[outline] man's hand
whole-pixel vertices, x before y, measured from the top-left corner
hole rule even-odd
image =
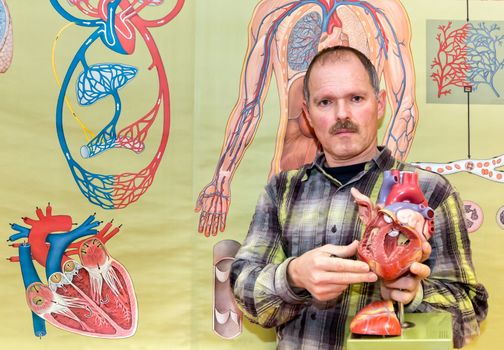
[[[230,203],[230,197],[229,176],[218,177],[213,179],[200,193],[196,204],[195,211],[201,213],[198,227],[198,231],[208,237],[212,235],[216,236],[218,231],[223,232],[225,228],[227,215]]]
[[[377,275],[371,272],[367,263],[360,261],[346,259],[355,255],[357,251],[359,241],[355,241],[347,246],[326,245],[312,250],[292,260],[289,264],[287,270],[287,274],[290,285],[293,287],[303,288],[309,291],[314,298],[323,301],[331,300],[336,298],[341,295],[350,284],[366,282],[373,282],[377,281]]]
[[[430,274],[430,268],[426,265],[415,261],[410,267],[410,271],[404,275],[392,281],[381,281],[381,295],[384,300],[394,300],[398,302],[401,302],[406,305],[410,303],[414,299],[423,279],[427,278]]]
[[[381,280],[380,290],[382,298],[386,300],[393,300],[399,302],[401,302],[406,305],[413,301],[421,284],[421,281],[429,276],[431,272],[428,266],[419,262],[412,262],[409,272],[394,280],[388,281]],[[428,259],[432,251],[431,245],[426,240],[422,244],[422,256],[421,260],[422,262]]]

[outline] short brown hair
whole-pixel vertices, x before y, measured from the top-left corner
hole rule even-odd
[[[380,83],[379,80],[378,75],[374,66],[368,58],[361,52],[351,47],[345,46],[334,46],[332,47],[328,47],[317,53],[312,60],[304,77],[303,92],[306,103],[309,104],[309,100],[310,94],[308,85],[311,73],[313,68],[317,62],[322,61],[327,57],[331,56],[336,56],[336,58],[340,58],[345,56],[349,54],[354,54],[359,60],[363,65],[369,76],[371,84],[376,95],[378,95],[380,87],[379,88]]]

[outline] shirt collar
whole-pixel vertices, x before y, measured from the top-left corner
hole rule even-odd
[[[384,146],[378,146],[379,153],[370,161],[375,163],[379,169],[383,171],[391,169],[394,165],[395,164],[395,160],[390,150]],[[367,166],[369,165],[366,165],[366,170],[368,169]]]
[[[390,150],[384,146],[378,146],[379,153],[371,160],[366,163],[364,172],[367,172],[375,165],[382,171],[388,170],[392,168],[395,162]],[[326,160],[325,155],[322,151],[316,155],[315,160],[311,164],[307,165],[305,174],[302,179],[303,181],[307,179],[310,175],[314,168],[316,169],[324,174],[323,166]]]

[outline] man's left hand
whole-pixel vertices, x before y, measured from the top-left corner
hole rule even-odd
[[[419,288],[422,280],[426,278],[430,275],[430,268],[426,265],[415,261],[410,267],[410,271],[404,275],[392,281],[381,281],[381,295],[384,300],[393,300],[404,304],[408,304],[414,299]]]

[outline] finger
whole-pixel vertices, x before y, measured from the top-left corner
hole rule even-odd
[[[328,272],[330,273],[325,273],[321,274],[321,280],[325,283],[329,285],[346,285],[360,283],[369,283],[376,282],[378,278],[377,275],[372,272],[362,273],[344,272],[346,273],[332,273]]]
[[[362,273],[366,273],[370,271],[370,268],[368,264],[362,261],[353,260],[341,258],[337,258],[329,256],[324,260],[325,264],[319,267],[328,271],[337,272],[347,272]]]
[[[226,225],[227,214],[225,213],[221,215],[220,224],[220,232],[224,232]]]
[[[391,291],[392,290],[388,288],[382,283],[380,287],[380,288],[382,299],[386,300],[390,300],[391,299],[390,295]]]
[[[206,232],[206,236],[209,237],[211,234],[213,229],[212,228],[214,221],[214,214],[209,214],[207,220],[206,226],[205,228]]]
[[[387,288],[392,290],[394,289],[408,291],[415,291],[418,285],[418,280],[415,276],[409,275],[405,276],[393,281],[382,281],[382,285]]]
[[[218,214],[214,214],[216,215],[213,215],[211,227],[211,232],[212,236],[216,236],[218,231],[218,228],[220,220],[220,215]]]
[[[213,215],[212,214],[208,214],[207,213],[206,218],[204,225],[204,233],[206,237],[209,237],[211,232],[211,228],[212,218]]]
[[[330,254],[334,255],[338,257],[351,257],[355,255],[356,254],[359,243],[359,241],[355,240],[350,244],[346,246],[341,246],[333,245],[329,244],[322,247],[321,249],[326,252]]]
[[[424,279],[428,277],[429,276],[431,272],[430,268],[426,265],[421,263],[415,262],[410,266],[410,272],[415,275],[420,279]]]
[[[226,200],[222,198],[220,198],[219,202],[218,211],[218,215],[216,219],[215,235],[216,235],[218,231],[223,232],[224,228],[222,227],[226,225],[221,221],[223,220],[225,216],[223,215],[227,212],[226,209]]]
[[[198,197],[196,202],[195,211],[196,212],[200,212],[203,206],[203,192],[201,192]]]
[[[310,292],[311,295],[316,299],[322,301],[326,301],[334,299],[340,296],[348,287],[348,285],[324,285],[326,286],[317,287],[313,288]]]
[[[204,212],[203,211],[200,215],[199,223],[198,228],[198,232],[202,233],[204,232],[204,228],[206,223],[206,213]]]
[[[409,291],[405,291],[396,289],[393,289],[390,293],[390,299],[400,302],[404,304],[407,304],[413,300],[415,293]]]
[[[322,302],[326,302],[337,299],[344,291],[340,292],[331,292],[318,294],[312,293],[310,293],[314,299],[319,301]]]

